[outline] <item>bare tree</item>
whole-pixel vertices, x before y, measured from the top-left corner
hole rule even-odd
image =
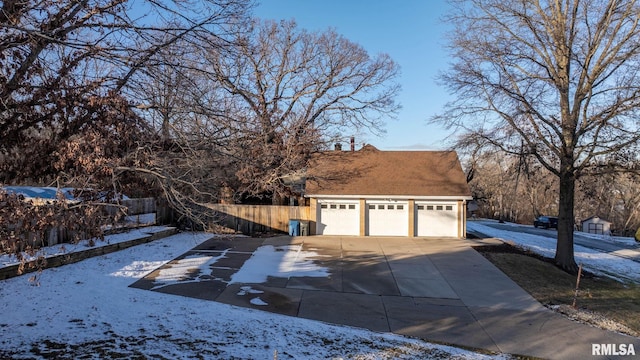
[[[576,271],[573,246],[575,184],[577,179],[589,169],[599,166],[603,157],[620,152],[640,139],[640,123],[638,119],[640,104],[639,62],[640,58],[639,7],[637,1],[599,0],[532,1],[526,0],[453,0],[451,14],[446,21],[456,25],[449,43],[455,62],[450,71],[442,76],[442,82],[459,98],[448,106],[447,111],[434,119],[485,139],[487,143],[509,153],[533,157],[559,179],[559,226],[555,262],[567,271]]]
[[[232,43],[223,42],[213,34],[208,37],[203,37],[194,42],[179,41],[154,54],[145,68],[132,77],[126,89],[129,98],[138,99],[139,103],[136,107],[136,114],[146,121],[150,134],[143,143],[125,156],[115,169],[115,177],[137,176],[147,180],[157,192],[157,196],[161,197],[179,217],[178,221],[185,225],[207,228],[214,220],[210,211],[205,208],[206,203],[217,202],[223,187],[234,180],[236,166],[227,150],[237,137],[232,135],[237,131],[228,120],[234,112],[233,106],[219,96],[219,85],[207,78],[208,73],[201,60],[202,54],[211,51],[223,52]]]
[[[577,187],[579,191],[576,200],[577,207],[576,214],[582,220],[595,215],[612,222],[612,230],[616,235],[627,236],[634,234],[640,224],[640,187],[637,174],[629,173],[613,173],[594,176],[584,176],[579,179]]]
[[[473,160],[474,176],[469,182],[473,195],[479,206],[479,212],[481,216],[515,222],[531,224],[534,218],[540,215],[556,214],[558,206],[557,201],[557,178],[546,171],[538,164],[523,164],[521,158],[507,155],[498,151],[485,151],[477,153]]]
[[[356,129],[365,128],[373,132],[383,131],[383,117],[394,115],[399,106],[394,99],[400,88],[394,81],[398,73],[398,66],[388,55],[382,54],[372,57],[363,48],[332,31],[312,33],[299,29],[293,21],[276,22],[255,20],[248,36],[239,37],[233,42],[237,45],[231,52],[211,51],[205,56],[212,80],[225,90],[219,93],[233,108],[234,121],[230,124],[237,135],[235,148],[231,151],[239,161],[238,175],[246,191],[253,194],[268,191],[277,193],[283,190],[283,177],[303,169],[310,153],[319,147],[329,134],[344,132],[353,133]]]
[[[182,199],[180,191],[192,186],[184,180],[185,174],[199,174],[187,181],[200,186],[207,170],[194,164],[186,169],[178,154],[188,152],[203,157],[208,155],[190,143],[176,151],[175,143],[167,149],[158,145],[161,141],[135,109],[146,98],[132,97],[131,87],[136,85],[133,80],[153,66],[158,54],[174,46],[196,45],[206,42],[223,45],[241,29],[251,0],[149,0],[143,1],[121,0],[90,0],[68,1],[40,0],[7,0],[0,3],[0,155],[0,182],[43,184],[112,191],[96,193],[91,202],[68,207],[64,201],[49,207],[36,208],[20,201],[13,195],[7,195],[0,211],[13,214],[5,220],[12,224],[22,224],[23,230],[40,232],[51,227],[85,227],[85,235],[92,236],[101,234],[101,211],[91,206],[123,190],[147,191],[151,189],[164,189],[178,202]],[[29,237],[13,238],[10,250],[18,251]],[[138,175],[151,174],[161,160],[167,163],[156,177]],[[145,169],[147,173],[122,170],[127,168]],[[172,153],[165,158],[157,158],[163,151]],[[184,171],[178,174],[166,171],[173,168]],[[4,241],[6,234],[2,232],[0,241]]]
[[[138,114],[147,120],[164,144],[146,145],[136,150],[132,157],[146,160],[118,167],[120,174],[137,172],[159,184],[174,207],[196,215],[189,207],[217,199],[220,187],[232,188],[236,196],[270,194],[275,199],[291,194],[291,185],[300,180],[310,155],[322,147],[330,134],[347,129],[352,134],[358,127],[382,132],[382,116],[392,115],[398,107],[393,98],[399,89],[393,81],[399,69],[385,54],[372,58],[360,47],[331,32],[311,34],[297,28],[293,22],[274,23],[254,20],[247,33],[237,32],[236,36],[221,40],[217,37],[201,37],[196,44],[179,41],[155,53],[145,68],[132,77],[132,85],[127,88],[132,98],[143,99]],[[181,191],[170,191],[170,186],[181,184]],[[208,171],[188,171],[192,168],[204,169]]]
[[[242,22],[249,0],[154,1],[99,0],[65,1],[20,1],[10,0],[2,3],[0,13],[0,135],[4,139],[0,144],[0,155],[3,159],[0,180],[8,182],[28,178],[34,181],[45,181],[55,174],[54,164],[58,145],[103,121],[105,108],[110,107],[121,113],[126,112],[126,101],[122,92],[134,75],[144,69],[158,52],[179,42],[192,42],[214,38],[219,42],[234,32],[234,22]],[[124,119],[135,119],[130,113]],[[105,124],[97,126],[105,128],[111,125]]]
[[[558,211],[558,177],[547,171],[532,158],[524,158],[506,154],[494,149],[483,149],[467,156],[465,166],[472,177],[468,180],[474,198],[479,206],[478,212],[480,216],[528,224],[538,215],[555,215]],[[601,167],[597,166],[594,173],[583,173],[576,183],[575,213],[578,226],[580,220],[596,215],[612,222],[612,233],[621,236],[628,236],[634,233],[640,225],[640,185],[637,173],[620,171],[603,173],[599,171]],[[627,151],[628,155],[613,161],[617,164],[635,157],[635,148]],[[627,168],[636,168],[637,164],[627,164]],[[469,149],[477,149],[477,144]],[[605,161],[609,165],[612,161]]]

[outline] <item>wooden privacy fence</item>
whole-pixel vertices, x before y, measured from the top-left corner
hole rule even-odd
[[[312,219],[309,206],[288,206],[266,205],[246,205],[224,204],[207,204],[208,208],[214,210],[218,224],[246,234],[250,234],[258,232],[268,232],[273,231],[288,232],[289,220],[294,219],[315,221],[314,216]],[[313,223],[310,228],[314,228]]]
[[[137,198],[135,199],[128,199],[120,200],[120,205],[127,207],[127,215],[131,216],[135,215],[151,213],[156,213],[156,202],[155,198]],[[106,210],[108,214],[112,216],[116,214],[119,209],[116,205],[112,206],[108,205]]]
[[[152,213],[156,212],[156,198],[137,198],[135,199],[131,199],[121,200],[122,205],[126,206],[128,209],[128,215],[136,215],[143,214]]]
[[[154,214],[156,211],[156,202],[155,198],[138,198],[136,199],[131,199],[121,200],[121,205],[127,207],[127,215],[125,219],[132,225],[139,223],[140,216],[147,214]],[[63,228],[50,228],[44,235],[44,244],[49,245],[54,245],[59,243],[68,242],[72,239],[74,234]],[[108,205],[104,207],[105,213],[110,216],[113,216],[121,209],[117,206]],[[116,231],[120,228],[116,227],[113,231]],[[151,221],[142,221],[146,222],[152,223]],[[151,217],[155,218],[155,214]],[[152,222],[155,223],[155,219]]]

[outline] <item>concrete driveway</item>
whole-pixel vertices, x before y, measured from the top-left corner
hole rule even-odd
[[[325,322],[365,328],[376,331],[397,333],[427,340],[505,353],[518,354],[545,358],[572,359],[592,358],[592,344],[633,344],[640,353],[640,339],[607,332],[571,321],[545,308],[472,248],[472,240],[386,237],[295,237],[283,236],[264,239],[248,238],[212,238],[130,286],[138,288],[209,300]],[[267,275],[259,281],[241,282],[238,278],[253,279],[257,270]],[[280,264],[258,261],[266,253],[265,259],[280,256]],[[269,268],[281,266],[286,261],[292,271]]]

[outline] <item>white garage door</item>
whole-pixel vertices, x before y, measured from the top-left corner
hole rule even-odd
[[[360,235],[360,214],[358,202],[346,202],[318,201],[318,222],[316,227],[318,235]]]
[[[367,202],[367,235],[374,236],[408,236],[408,224],[409,214],[408,203],[402,202]]]
[[[416,232],[417,236],[432,237],[458,237],[457,203],[416,203]]]

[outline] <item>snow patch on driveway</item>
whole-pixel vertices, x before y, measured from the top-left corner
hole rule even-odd
[[[244,264],[239,271],[232,275],[229,284],[240,283],[248,284],[257,283],[265,283],[269,276],[282,278],[299,277],[327,277],[331,274],[327,268],[319,266],[311,259],[319,256],[317,253],[309,251],[302,251],[302,245],[291,245],[275,247],[271,245],[266,245],[258,248],[248,260]]]

